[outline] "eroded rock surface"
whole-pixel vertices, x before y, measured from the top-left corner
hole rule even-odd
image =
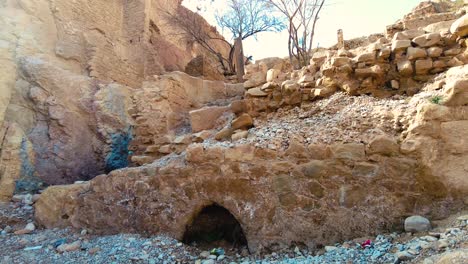
[[[178,29],[164,24],[159,15],[161,1],[115,1],[107,5],[86,1],[3,1],[1,12],[19,12],[17,17],[4,16],[0,19],[3,44],[0,54],[6,61],[0,66],[6,74],[0,76],[0,118],[3,138],[0,156],[0,199],[7,199],[16,191],[36,190],[42,184],[69,183],[96,177],[88,182],[50,187],[43,192],[36,204],[36,223],[49,228],[71,226],[101,233],[135,232],[145,234],[166,234],[181,240],[200,213],[212,205],[223,208],[239,223],[252,253],[298,245],[314,248],[345,240],[403,228],[404,218],[418,214],[431,222],[467,206],[468,182],[466,178],[468,154],[467,40],[465,34],[465,9],[455,10],[453,5],[440,2],[423,2],[410,14],[387,29],[386,36],[378,35],[344,43],[343,48],[317,49],[311,57],[310,64],[296,71],[286,59],[268,58],[246,66],[245,83],[235,84],[199,79],[177,71],[185,68],[189,73],[220,79],[215,66],[204,70],[204,52],[186,41],[178,41],[163,34]],[[408,261],[413,255],[408,249],[397,252],[397,258]],[[168,8],[180,16],[180,1],[169,1]],[[327,252],[339,249],[327,246]]]
[[[181,6],[181,1],[152,0],[148,1],[110,1],[105,2],[83,1],[22,0],[20,1],[0,1],[0,57],[1,61],[0,92],[0,122],[3,143],[1,153],[3,168],[0,172],[3,190],[1,199],[7,199],[10,193],[39,188],[39,183],[60,184],[71,183],[76,180],[87,180],[99,174],[130,165],[128,147],[133,136],[132,97],[135,89],[139,89],[146,77],[176,70],[183,70],[193,57],[202,56],[213,62],[209,54],[201,48],[180,36],[181,29],[167,22],[164,13],[176,16],[192,12]],[[204,29],[213,35],[220,36],[202,17],[195,15]],[[228,52],[228,47],[221,42],[212,44],[222,53]],[[18,182],[19,178],[28,180]]]

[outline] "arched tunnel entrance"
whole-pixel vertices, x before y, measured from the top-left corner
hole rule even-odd
[[[232,214],[225,208],[216,204],[212,204],[203,208],[200,212],[186,228],[183,239],[184,243],[195,246],[202,249],[209,249],[221,247],[227,249],[235,249],[239,250],[247,248],[247,240],[240,224]]]

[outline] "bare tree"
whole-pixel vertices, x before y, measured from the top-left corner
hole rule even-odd
[[[316,26],[319,19],[319,15],[324,5],[325,0],[264,0],[278,9],[288,20],[288,31],[289,35],[288,44],[288,48],[291,64],[296,66],[296,68],[307,65],[309,62],[311,55]],[[295,59],[298,63],[293,63]]]
[[[232,60],[220,51],[217,48],[216,42],[221,42],[228,46],[230,50],[230,53],[233,53],[234,45],[224,39],[217,31],[215,27],[211,27],[208,31],[206,21],[200,15],[189,10],[182,6],[178,6],[176,10],[171,11],[161,8],[165,18],[169,24],[175,25],[180,28],[182,32],[180,34],[189,40],[199,44],[202,47],[217,58],[223,70],[225,75],[233,74],[235,70]]]
[[[270,31],[277,32],[282,31],[285,27],[283,20],[272,14],[273,6],[262,0],[227,0],[228,7],[227,12],[220,14],[216,14],[217,24],[223,29],[227,29],[232,34],[234,39],[237,38],[244,40],[259,33]]]
[[[233,35],[232,43],[226,40],[219,34],[214,26],[210,31],[206,31],[206,23],[201,16],[197,13],[192,12],[182,6],[178,6],[176,11],[165,11],[165,17],[168,22],[181,28],[185,36],[198,44],[211,53],[215,55],[225,71],[225,75],[236,74],[236,66],[242,69],[240,75],[243,75],[244,58],[235,58],[236,47],[234,44],[236,39],[244,40],[261,32],[272,31],[282,31],[285,27],[284,23],[276,16],[272,16],[273,6],[263,0],[227,0],[228,4],[225,13],[215,15],[218,24],[223,30],[227,30]],[[230,53],[226,56],[216,49],[215,42],[223,42],[230,47]],[[211,3],[217,0],[210,0]]]
[[[238,43],[237,50],[241,50],[235,55],[239,58],[233,58],[234,54],[230,54],[230,61],[236,61],[238,77],[244,75],[244,61],[242,49],[242,41],[261,32],[279,32],[286,28],[282,19],[272,14],[274,10],[272,5],[262,0],[227,0],[227,11],[222,14],[216,14],[216,19],[218,24],[223,30],[227,30],[231,33],[234,40]]]

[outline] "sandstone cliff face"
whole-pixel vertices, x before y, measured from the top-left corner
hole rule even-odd
[[[141,86],[145,77],[175,70],[182,70],[193,57],[207,54],[188,40],[179,36],[180,30],[163,20],[162,12],[179,12],[180,1],[151,0],[133,1],[117,1],[1,0],[0,5],[0,71],[0,122],[3,138],[1,154],[5,169],[0,172],[0,179],[11,182],[23,178],[34,178],[36,183],[57,184],[70,183],[76,180],[88,179],[110,170],[127,166],[128,146],[132,136],[132,122],[128,112],[132,107],[131,95]],[[29,146],[27,157],[21,153],[21,144]],[[21,168],[26,166],[30,167],[27,173]],[[17,150],[11,151],[13,141]],[[207,23],[206,30],[213,30]],[[222,52],[227,48],[219,45]]]

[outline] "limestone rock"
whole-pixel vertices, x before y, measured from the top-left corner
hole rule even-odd
[[[277,69],[271,69],[269,70],[268,70],[266,78],[266,82],[271,82],[276,81],[281,73],[281,71]]]
[[[446,50],[444,52],[445,57],[446,56],[455,56],[461,53],[463,51],[459,48],[454,48]]]
[[[247,96],[254,97],[264,97],[268,96],[268,93],[262,90],[262,88],[258,87],[254,87],[256,88],[252,88],[247,91],[246,91],[245,95]]]
[[[230,139],[232,135],[233,131],[233,129],[228,127],[221,129],[217,134],[216,132],[215,139],[220,141],[223,140]]]
[[[315,85],[315,80],[313,76],[309,75],[305,75],[300,79],[298,80],[298,84],[302,85],[300,86],[303,87],[312,87],[312,89]]]
[[[418,36],[422,35],[426,33],[424,30],[414,29],[409,29],[411,30],[406,30],[401,32],[397,32],[393,37],[393,40],[411,40]]]
[[[375,138],[369,143],[369,146],[366,152],[369,154],[379,154],[389,156],[391,156],[399,153],[399,145],[397,144],[395,140],[387,136],[379,136]]]
[[[460,18],[453,23],[450,28],[450,32],[460,37],[464,37],[468,35],[468,14],[466,14]]]
[[[154,161],[155,159],[154,157],[145,155],[134,155],[131,157],[131,161],[136,164],[140,166],[146,164],[148,164]],[[154,152],[158,152],[161,150],[165,151],[164,150],[164,149],[165,148],[161,149],[162,146],[153,146],[155,147],[154,150],[151,150],[152,146],[151,146],[147,148],[146,152],[150,153]]]
[[[437,45],[441,41],[441,37],[440,33],[430,33],[414,38],[413,41],[415,43],[421,47],[429,47]]]
[[[428,49],[427,50],[428,56],[432,58],[436,58],[441,56],[443,52],[443,49],[439,47],[432,47]]]
[[[370,77],[379,78],[383,76],[384,72],[382,68],[378,65],[374,65],[374,66],[368,68],[358,69],[355,70],[355,73],[357,77]]]
[[[319,51],[316,51],[312,56],[311,62],[312,60],[312,62],[320,64],[324,62],[330,55],[329,51],[323,50]]]
[[[384,47],[383,49],[378,52],[378,59],[382,60],[386,60],[390,57],[391,53],[391,51],[390,47]]]
[[[249,133],[248,131],[237,131],[239,132],[234,132],[234,133],[231,138],[232,138],[233,141],[235,141],[245,138],[247,138]]]
[[[340,67],[344,65],[350,64],[351,63],[351,59],[350,59],[346,57],[334,57],[333,59],[332,57],[332,62],[331,62],[334,67]]]
[[[337,89],[333,87],[329,87],[325,88],[320,88],[314,89],[311,91],[312,95],[313,98],[317,97],[324,98],[330,96],[335,93]]]
[[[433,65],[432,59],[427,59],[423,60],[417,60],[415,63],[415,68],[416,74],[421,75],[427,74],[429,71],[430,70],[432,69]]]
[[[357,62],[366,62],[370,63],[375,61],[375,52],[368,52],[370,53],[365,53],[361,54],[356,58]]]
[[[35,220],[41,225],[47,228],[58,227],[64,227],[69,226],[72,222],[72,216],[74,215],[77,203],[78,195],[89,188],[89,183],[84,183],[82,184],[77,184],[62,186],[53,186],[48,188],[42,193],[40,198],[35,205]]]
[[[448,84],[446,89],[444,89],[446,96],[445,101],[444,99],[444,104],[450,106],[459,106],[468,105],[468,81],[466,80],[461,80],[453,83]]]
[[[409,47],[407,50],[407,55],[409,60],[413,60],[417,59],[424,58],[428,55],[427,54],[426,50],[421,48],[417,48]]]
[[[412,216],[407,218],[406,217],[404,225],[406,233],[407,232],[422,232],[430,230],[431,226],[430,222],[428,219],[421,216]]]
[[[267,82],[266,75],[266,73],[262,71],[261,72],[257,72],[252,75],[244,84],[244,88],[247,89],[253,88],[262,85]]]
[[[413,66],[410,61],[406,60],[398,62],[398,72],[403,76],[409,76],[413,75],[414,71]]]
[[[247,107],[246,102],[245,100],[236,100],[232,102],[230,106],[231,111],[235,114],[238,114],[243,113],[247,111]]]
[[[380,169],[378,165],[366,162],[359,162],[361,163],[356,163],[352,171],[352,175],[356,177],[360,177],[371,178],[377,177],[379,173],[379,169]]]
[[[409,40],[394,40],[392,43],[392,51],[394,52],[398,51],[405,50],[409,47],[411,47],[411,41]]]
[[[216,127],[218,119],[225,113],[229,110],[229,107],[219,107],[216,106],[212,107],[207,107],[195,110],[189,112],[192,130],[192,132],[196,133],[201,131],[206,130],[212,129]]]
[[[279,86],[277,83],[273,82],[267,82],[269,83],[264,84],[260,89],[266,93],[272,92],[274,90],[280,87]]]
[[[454,20],[450,20],[446,21],[442,21],[431,24],[425,27],[424,30],[425,31],[428,33],[435,33],[446,32],[450,32],[450,29],[451,25],[456,21]]]
[[[252,127],[253,125],[253,120],[251,116],[249,114],[245,113],[244,113],[234,120],[232,121],[231,126],[233,130],[248,128]]]
[[[361,144],[337,144],[332,147],[332,152],[334,156],[338,159],[348,159],[352,160],[359,161],[363,160],[365,156],[365,146]]]

